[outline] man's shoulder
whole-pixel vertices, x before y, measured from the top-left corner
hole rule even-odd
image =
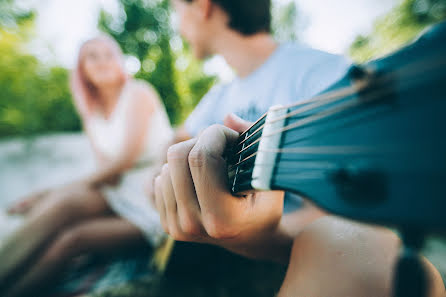
[[[328,52],[313,48],[305,44],[298,42],[289,42],[287,43],[281,44],[280,48],[281,52],[280,59],[282,63],[291,67],[298,65],[302,69],[308,67],[312,67],[319,64],[324,63],[336,63],[349,64],[350,62],[348,58],[342,55],[330,53]]]
[[[347,72],[352,62],[347,57],[319,50],[298,42],[294,42],[281,45],[280,66],[276,66],[279,72],[283,82],[291,84],[290,90],[293,90],[295,99],[309,98],[322,91],[341,78]]]

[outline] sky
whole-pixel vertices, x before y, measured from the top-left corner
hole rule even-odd
[[[272,0],[281,3],[296,2],[300,16],[306,22],[303,30],[299,35],[301,40],[313,47],[333,53],[345,54],[350,45],[356,36],[369,33],[376,18],[386,14],[399,0]],[[66,67],[73,67],[78,49],[82,42],[98,33],[96,27],[98,15],[101,7],[112,13],[116,12],[118,8],[116,0],[41,0],[36,2],[37,12],[37,37],[32,47],[34,53],[44,60],[49,58]],[[222,61],[214,61],[214,65],[220,65]]]
[[[367,34],[372,30],[374,22],[378,17],[387,13],[399,1],[391,0],[296,0],[297,6],[300,11],[309,22],[308,26],[301,36],[304,41],[317,48],[331,52],[344,54],[358,34]]]

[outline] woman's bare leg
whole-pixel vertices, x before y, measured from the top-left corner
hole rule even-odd
[[[44,190],[46,191],[42,191],[35,193],[33,193],[20,199],[19,201],[15,203],[7,210],[10,215],[24,215],[28,214],[31,210],[46,198],[50,195],[51,191],[49,190]]]
[[[308,227],[295,240],[287,275],[279,295],[281,297],[294,297],[298,296],[313,297],[327,296],[334,297],[392,297],[392,291],[393,269],[399,252],[400,242],[396,235],[386,229],[368,226],[332,217],[327,217],[318,220]],[[441,277],[432,265],[426,261],[426,267],[429,272],[429,278],[431,286],[430,297],[444,297],[444,287]]]
[[[11,297],[24,296],[29,296],[25,293],[38,289],[43,288],[48,285],[48,281],[53,280],[59,271],[63,270],[68,263],[75,257],[91,252],[99,251],[112,252],[131,247],[132,248],[145,245],[146,243],[140,231],[133,225],[124,219],[117,217],[111,217],[92,220],[75,226],[69,229],[63,233],[53,242],[49,248],[24,276],[15,282],[13,286],[7,291],[5,296]]]
[[[108,206],[102,195],[98,192],[86,188],[68,193],[54,193],[34,209],[22,227],[8,238],[4,244],[0,247],[0,289],[3,285],[3,282],[14,273],[14,271],[30,258],[32,254],[50,242],[59,232],[73,224],[102,215],[109,212]]]

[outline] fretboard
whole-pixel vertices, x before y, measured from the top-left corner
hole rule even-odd
[[[284,127],[285,120],[288,109],[281,107],[273,107],[267,114],[263,116],[245,132],[240,137],[237,143],[233,148],[228,161],[228,170],[231,189],[232,193],[239,193],[254,189],[259,190],[271,190],[271,182],[276,164],[277,153],[271,152],[268,150],[275,150],[279,149],[282,134],[280,130]]]
[[[231,187],[231,191],[234,193],[238,193],[254,189],[251,184],[253,171],[260,140],[262,135],[266,119],[266,115],[264,115],[246,131],[240,135],[236,145],[229,152],[227,161],[228,169],[229,183]]]

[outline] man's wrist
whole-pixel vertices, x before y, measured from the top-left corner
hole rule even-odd
[[[257,234],[262,236],[255,236],[241,240],[241,239],[228,240],[219,245],[233,252],[249,258],[272,261],[286,264],[288,262],[292,247],[294,238],[290,237],[284,230],[281,223],[269,232],[260,232]]]

